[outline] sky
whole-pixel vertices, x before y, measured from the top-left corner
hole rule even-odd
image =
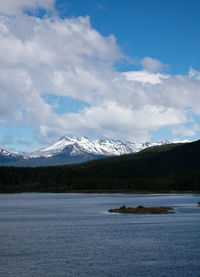
[[[182,140],[188,140],[193,141],[199,139],[200,123],[200,16],[200,0],[60,0],[0,0],[0,147],[10,151],[31,151],[37,148],[51,143],[63,136],[85,136],[91,139],[117,139],[138,142],[167,139],[171,141]]]

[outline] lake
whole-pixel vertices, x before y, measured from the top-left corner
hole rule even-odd
[[[23,194],[0,194],[0,277],[7,277],[60,277],[64,276],[71,277],[151,277],[200,277],[200,207],[196,206],[200,199],[200,195],[196,194],[73,194],[25,193]],[[175,207],[176,214],[141,215],[143,214],[111,214],[106,211],[111,208],[117,208],[123,205],[132,206],[158,206],[163,205]]]

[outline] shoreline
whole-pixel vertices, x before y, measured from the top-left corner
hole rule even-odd
[[[0,192],[0,196],[2,194],[12,194],[35,193],[43,193],[68,194],[164,194],[200,194],[200,191],[133,191],[113,190],[114,191],[107,190],[109,191],[103,190],[75,190],[71,191],[31,191],[11,192]]]

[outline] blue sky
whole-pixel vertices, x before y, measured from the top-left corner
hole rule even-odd
[[[73,1],[57,1],[57,6],[61,8],[61,13],[63,17],[82,16],[90,15],[92,26],[102,34],[106,36],[114,34],[119,45],[127,55],[133,58],[142,58],[146,56],[152,57],[162,61],[162,62],[170,65],[170,72],[177,74],[187,74],[189,66],[193,66],[196,70],[200,70],[200,57],[199,53],[200,43],[200,38],[199,34],[200,24],[199,14],[200,10],[200,4],[199,0],[137,0],[128,0],[122,1],[118,0],[86,1],[75,0]],[[132,69],[132,66],[121,67],[122,71],[127,68]],[[64,15],[62,12],[63,6],[66,7]]]
[[[10,2],[0,1],[0,110],[0,147],[13,151],[30,151],[42,145],[48,144],[64,135],[86,136],[92,138],[118,139],[136,141],[168,139],[173,140],[199,140],[200,122],[200,38],[199,34],[200,26],[200,0],[194,0],[91,0],[75,0],[71,1],[57,0],[41,0],[39,5],[37,0],[30,0],[28,5],[26,0],[11,0]]]

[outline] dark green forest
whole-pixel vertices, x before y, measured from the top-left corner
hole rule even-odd
[[[22,167],[0,167],[0,193],[28,192],[113,192],[117,191],[132,192],[140,191],[149,192],[190,191],[200,192],[200,140],[195,142],[183,144],[173,144],[153,147],[144,150],[136,154],[123,155],[118,157],[114,157],[95,160],[79,164],[71,165],[28,168]]]

